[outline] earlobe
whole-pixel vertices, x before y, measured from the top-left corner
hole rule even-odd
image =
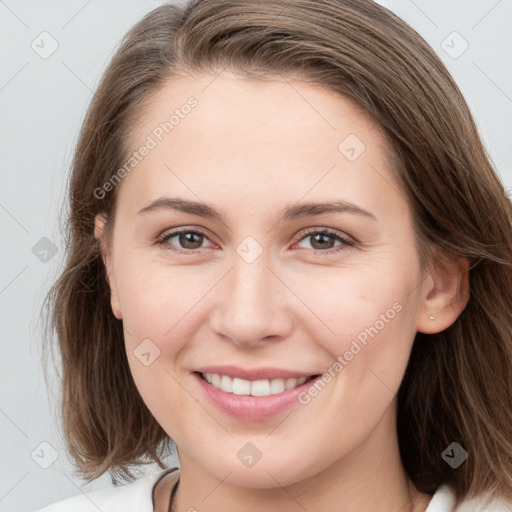
[[[114,316],[118,319],[122,319],[122,316],[117,289],[114,272],[113,271],[112,258],[105,239],[105,233],[106,219],[102,213],[96,215],[95,219],[94,234],[98,242],[99,251],[104,264],[107,278],[111,293],[111,305]]]
[[[469,268],[470,264],[467,259],[453,256],[448,260],[444,256],[430,272],[428,277],[424,282],[424,295],[422,305],[418,312],[417,325],[417,331],[428,334],[433,334],[443,331],[453,324],[465,308],[469,300]]]

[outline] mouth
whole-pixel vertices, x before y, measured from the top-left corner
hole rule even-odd
[[[266,397],[272,395],[278,395],[290,390],[294,389],[318,377],[319,374],[314,375],[288,378],[279,378],[267,379],[249,380],[216,373],[212,373],[194,372],[213,387],[224,392],[241,396],[241,395],[257,397]]]
[[[271,419],[283,413],[292,407],[302,406],[299,399],[309,386],[313,386],[322,374],[306,375],[300,373],[271,369],[243,370],[239,368],[225,366],[205,368],[191,372],[205,399],[221,412],[235,419],[250,422],[259,422]]]

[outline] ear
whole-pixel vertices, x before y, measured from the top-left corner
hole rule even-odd
[[[469,261],[456,255],[437,252],[434,264],[423,283],[422,303],[418,313],[417,322],[417,331],[428,334],[438,333],[452,325],[467,305],[470,293],[469,288]]]
[[[100,213],[95,218],[95,226],[94,233],[95,237],[98,241],[99,246],[102,259],[105,266],[107,278],[111,292],[111,305],[114,316],[118,319],[122,318],[121,310],[113,267],[111,254],[107,246],[105,233],[106,219],[104,215]]]

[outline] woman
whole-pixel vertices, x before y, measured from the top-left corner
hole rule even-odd
[[[163,471],[124,486],[65,500],[42,510],[272,511],[315,510],[427,511],[508,510],[512,507],[512,255],[512,206],[488,158],[462,94],[434,52],[413,29],[384,8],[367,0],[269,1],[200,0],[181,7],[166,5],[153,10],[129,32],[105,73],[89,109],[76,150],[70,185],[69,253],[66,267],[48,297],[63,363],[63,419],[69,451],[83,477],[93,479],[108,471],[115,477],[132,479],[132,466],[156,460]],[[162,461],[176,443],[180,468],[167,469]]]

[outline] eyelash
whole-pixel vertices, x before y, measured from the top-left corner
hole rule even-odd
[[[317,234],[327,235],[341,242],[342,242],[338,248],[339,249],[331,248],[326,250],[314,249],[305,249],[309,252],[320,253],[330,255],[346,250],[347,247],[351,247],[355,245],[354,240],[341,235],[337,231],[327,228],[320,229],[316,228],[311,228],[302,234],[295,244],[312,235]],[[183,233],[191,233],[208,238],[203,232],[193,229],[182,228],[162,235],[156,240],[156,243],[163,246],[167,244],[166,250],[181,254],[195,254],[201,251],[201,249],[175,249],[172,245],[168,244],[169,240]]]

